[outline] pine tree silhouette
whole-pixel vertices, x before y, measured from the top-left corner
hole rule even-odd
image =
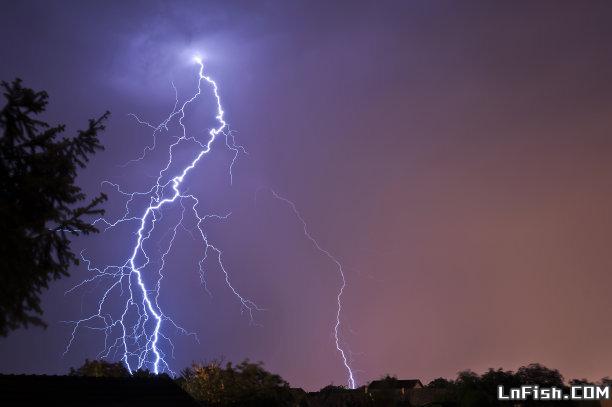
[[[94,233],[99,230],[83,219],[88,216],[104,214],[99,205],[107,199],[103,193],[84,204],[86,196],[75,183],[77,169],[85,167],[91,155],[102,148],[97,135],[104,130],[104,124],[110,112],[89,121],[88,127],[72,138],[60,137],[65,129],[65,125],[51,126],[35,117],[45,111],[48,101],[47,92],[36,92],[23,86],[19,78],[11,83],[2,82],[0,86],[3,90],[7,102],[0,112],[0,228],[0,335],[5,336],[12,330],[30,325],[45,327],[40,301],[41,292],[48,287],[49,282],[68,275],[69,266],[79,264],[77,256],[71,251],[69,236]]]

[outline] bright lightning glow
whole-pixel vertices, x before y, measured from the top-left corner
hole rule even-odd
[[[126,198],[125,211],[122,217],[112,222],[102,218],[95,221],[105,224],[107,230],[123,223],[132,222],[137,225],[131,256],[119,265],[108,265],[101,268],[91,266],[91,261],[83,257],[88,269],[94,275],[72,288],[69,292],[91,283],[106,283],[106,288],[97,305],[97,312],[83,319],[68,322],[74,324],[71,337],[66,347],[65,353],[70,349],[80,328],[102,331],[105,336],[105,346],[99,356],[108,357],[118,354],[131,373],[140,369],[148,369],[156,373],[168,372],[174,374],[166,359],[168,355],[163,351],[162,342],[167,343],[173,352],[174,347],[166,331],[171,328],[180,333],[193,335],[178,325],[162,310],[158,301],[164,276],[165,258],[172,249],[179,226],[191,233],[183,224],[187,212],[194,218],[196,231],[203,243],[203,256],[199,263],[200,277],[206,290],[203,264],[211,254],[215,258],[229,288],[253,322],[253,312],[261,309],[252,301],[242,296],[232,284],[227,270],[222,262],[222,251],[210,242],[203,225],[209,219],[225,219],[228,215],[223,216],[212,214],[201,215],[198,211],[199,200],[196,196],[186,193],[182,183],[204,156],[211,152],[213,144],[219,135],[224,136],[226,147],[235,153],[229,167],[230,183],[233,177],[232,169],[239,152],[247,153],[242,146],[237,145],[225,119],[217,84],[211,77],[204,74],[204,65],[200,56],[194,56],[194,60],[199,66],[197,92],[179,106],[177,95],[173,111],[157,127],[132,114],[138,123],[153,129],[153,144],[146,147],[141,156],[133,162],[141,161],[151,151],[155,150],[157,135],[174,122],[181,127],[181,136],[169,146],[167,163],[159,172],[155,184],[143,192],[126,192],[117,184],[105,182]],[[209,85],[216,102],[216,119],[219,126],[210,130],[205,140],[189,135],[183,122],[186,108],[201,96],[203,82]],[[177,204],[181,204],[181,218],[169,232],[171,237],[158,262],[151,261],[152,254],[147,244],[164,212]],[[186,163],[178,173],[168,179],[168,174],[173,163],[173,152],[178,145],[194,141],[200,148],[193,160]],[[137,215],[133,215],[136,198],[145,198],[150,203]],[[118,312],[114,310],[109,297],[120,297],[123,304]]]
[[[148,369],[157,374],[165,372],[174,374],[168,362],[164,344],[170,347],[172,356],[174,349],[168,330],[197,337],[174,322],[161,308],[159,302],[167,257],[172,250],[179,228],[187,232],[193,237],[197,234],[203,245],[203,255],[198,264],[200,279],[205,290],[210,294],[206,284],[204,264],[210,255],[214,257],[228,287],[239,303],[242,311],[248,312],[250,322],[254,324],[254,311],[262,310],[252,301],[241,294],[232,284],[227,270],[222,260],[222,251],[210,241],[204,228],[205,222],[212,219],[221,220],[227,219],[231,215],[201,214],[198,210],[200,201],[183,186],[184,181],[204,157],[212,151],[213,144],[219,135],[224,137],[226,147],[234,154],[229,166],[229,181],[233,181],[232,169],[240,152],[246,154],[245,149],[236,143],[233,134],[225,120],[217,83],[209,76],[205,75],[202,57],[196,54],[192,60],[199,66],[197,92],[180,105],[176,87],[172,84],[175,94],[175,102],[172,111],[160,124],[155,125],[143,120],[134,114],[130,114],[138,124],[152,129],[153,144],[145,147],[140,156],[126,164],[140,162],[157,147],[157,137],[161,132],[169,132],[172,123],[180,125],[180,136],[168,147],[168,161],[159,171],[154,183],[142,191],[127,192],[118,184],[106,181],[101,184],[111,187],[125,199],[125,209],[121,218],[111,221],[101,217],[92,223],[103,223],[106,231],[125,223],[135,223],[134,241],[128,258],[122,263],[100,267],[92,267],[92,261],[81,255],[88,269],[93,275],[66,292],[69,293],[92,283],[105,285],[105,289],[97,305],[95,313],[82,319],[67,322],[74,325],[65,352],[69,351],[80,329],[87,329],[104,332],[104,348],[98,357],[120,357],[131,373],[140,369]],[[348,374],[348,388],[355,389],[356,382],[349,358],[340,338],[342,306],[342,297],[347,284],[342,264],[338,259],[320,245],[310,233],[304,219],[293,202],[271,190],[274,197],[288,205],[302,225],[304,235],[318,251],[331,260],[336,266],[341,282],[336,298],[337,304],[333,334],[337,351]],[[208,84],[216,102],[216,119],[218,126],[209,130],[207,139],[202,140],[198,136],[189,134],[183,122],[186,115],[186,109],[201,96],[203,83]],[[154,255],[148,245],[165,212],[178,207],[180,207],[180,219],[165,233],[160,242],[169,235],[165,248],[159,248],[159,261],[150,260]],[[194,159],[185,163],[182,168],[172,176],[168,175],[175,160],[172,155],[175,149],[185,143],[194,143],[199,149]],[[193,219],[194,226],[190,229],[185,226],[189,216]],[[143,199],[149,203],[143,208],[136,205]],[[120,306],[118,312],[113,302],[120,298]]]
[[[346,280],[342,264],[338,259],[327,250],[321,247],[317,240],[310,234],[306,222],[297,208],[294,202],[280,195],[272,189],[271,194],[277,199],[288,205],[296,217],[301,223],[304,235],[313,245],[317,250],[331,260],[335,265],[341,280],[341,284],[336,297],[337,301],[336,318],[333,328],[333,332],[336,348],[340,355],[343,363],[348,375],[348,387],[355,390],[356,384],[353,372],[348,359],[346,352],[341,345],[339,334],[339,330],[341,325],[342,301],[342,296],[346,287]]]

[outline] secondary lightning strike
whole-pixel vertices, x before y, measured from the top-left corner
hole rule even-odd
[[[316,239],[309,232],[306,222],[297,208],[294,202],[280,195],[273,190],[270,190],[271,194],[277,199],[288,205],[298,220],[301,222],[304,235],[313,245],[318,251],[330,259],[335,265],[341,279],[341,284],[337,296],[337,307],[336,318],[333,330],[336,348],[340,355],[348,374],[348,387],[352,389],[356,389],[356,383],[353,372],[345,351],[340,343],[339,331],[341,324],[342,300],[342,296],[347,285],[342,263],[326,249],[322,248]]]
[[[199,199],[193,195],[182,193],[181,188],[186,177],[211,150],[214,142],[219,135],[225,136],[225,146],[235,153],[229,167],[230,183],[233,178],[232,169],[239,152],[247,153],[242,146],[237,145],[225,119],[217,84],[211,77],[204,74],[204,65],[201,58],[195,57],[195,61],[199,66],[197,92],[179,107],[176,87],[172,84],[175,91],[175,105],[168,117],[157,126],[142,120],[137,115],[132,115],[138,123],[153,129],[153,144],[145,148],[141,156],[133,161],[138,162],[156,148],[156,137],[162,130],[169,131],[168,126],[176,119],[181,128],[181,135],[169,147],[167,164],[160,170],[154,185],[142,192],[126,192],[117,184],[104,181],[127,199],[123,216],[112,222],[102,218],[95,221],[105,224],[107,230],[126,222],[138,222],[135,242],[130,256],[123,264],[106,266],[102,268],[91,267],[91,261],[83,257],[88,269],[94,276],[85,280],[66,293],[88,284],[109,279],[108,286],[98,303],[96,313],[80,320],[66,322],[74,324],[71,337],[66,347],[65,354],[69,350],[79,329],[83,328],[105,332],[105,347],[99,356],[110,357],[113,352],[122,354],[121,359],[131,373],[140,369],[152,369],[154,373],[173,372],[165,359],[167,355],[162,348],[162,341],[174,349],[172,342],[164,332],[165,325],[170,325],[183,334],[196,335],[186,331],[165,314],[158,303],[166,257],[172,249],[179,225],[191,233],[183,224],[186,208],[183,201],[191,201],[190,211],[196,221],[195,226],[204,245],[204,254],[199,263],[200,278],[205,286],[203,263],[211,255],[215,256],[220,269],[224,275],[226,284],[241,304],[241,309],[248,312],[253,323],[253,312],[261,309],[252,301],[242,296],[232,284],[222,260],[222,251],[210,242],[204,229],[204,222],[211,218],[226,219],[229,214],[224,216],[212,214],[200,215],[198,211]],[[162,209],[179,201],[182,209],[180,219],[170,230],[171,237],[167,247],[161,254],[161,265],[156,269],[157,279],[151,286],[146,284],[143,274],[144,270],[154,264],[144,245],[149,240],[162,216]],[[185,109],[202,94],[202,83],[207,83],[212,90],[216,103],[216,119],[219,125],[208,132],[208,140],[202,141],[195,136],[189,136],[183,121],[185,117]],[[164,177],[173,163],[173,151],[181,142],[193,141],[201,148],[195,158],[177,174],[164,183]],[[113,316],[111,310],[105,310],[109,296],[118,295],[122,298],[126,297],[120,316]],[[148,197],[149,203],[139,216],[133,214],[132,205],[136,197]]]

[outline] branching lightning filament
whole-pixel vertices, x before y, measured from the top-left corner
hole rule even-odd
[[[212,151],[213,142],[220,136],[225,137],[225,145],[235,154],[229,166],[230,183],[233,178],[232,169],[239,152],[247,153],[242,146],[237,145],[225,119],[217,84],[211,77],[204,74],[204,65],[201,59],[196,57],[195,61],[199,66],[197,92],[180,105],[174,84],[176,100],[172,112],[157,127],[132,114],[138,123],[153,129],[153,144],[145,148],[141,156],[134,161],[139,161],[156,148],[156,136],[163,130],[168,131],[170,123],[178,123],[182,132],[168,148],[168,162],[159,172],[155,183],[147,190],[140,192],[128,192],[123,190],[119,184],[104,181],[126,199],[124,215],[115,221],[100,218],[93,222],[105,225],[105,231],[124,223],[134,223],[137,227],[130,256],[122,264],[93,267],[91,261],[82,256],[85,263],[93,276],[83,281],[68,292],[92,283],[105,283],[105,290],[97,305],[97,312],[82,319],[66,322],[74,324],[71,337],[64,352],[68,352],[80,329],[89,329],[103,332],[105,337],[104,348],[99,357],[119,356],[131,373],[140,369],[147,369],[157,374],[164,372],[174,374],[167,360],[169,354],[163,349],[174,349],[168,330],[196,336],[181,327],[162,310],[159,302],[166,256],[171,252],[179,227],[185,228],[183,223],[187,215],[192,216],[195,222],[194,230],[203,243],[203,254],[199,264],[200,278],[205,286],[205,280],[203,264],[211,256],[215,259],[228,287],[253,323],[253,313],[260,309],[254,302],[244,296],[232,285],[230,277],[222,259],[222,251],[209,240],[205,230],[205,222],[211,218],[224,219],[230,215],[201,214],[198,209],[200,201],[196,196],[187,193],[183,183],[202,159]],[[195,136],[189,135],[183,122],[187,107],[201,97],[203,84],[209,85],[216,102],[216,119],[218,126],[209,130],[207,139],[203,141]],[[157,264],[151,261],[151,253],[144,245],[151,237],[163,215],[163,210],[180,204],[181,214],[179,221],[168,231],[170,239]],[[173,151],[183,142],[195,142],[200,149],[193,160],[185,164],[180,171],[166,180],[173,164]],[[148,205],[137,214],[134,203],[137,198],[148,200]],[[122,302],[119,312],[114,311],[110,296],[119,296]]]
[[[118,184],[106,181],[101,184],[113,189],[126,200],[123,215],[112,221],[105,218],[96,219],[93,224],[101,224],[104,232],[124,224],[134,224],[134,236],[129,257],[119,264],[94,267],[92,261],[80,254],[92,276],[67,291],[69,293],[90,284],[103,285],[104,289],[94,313],[82,319],[66,322],[74,325],[64,353],[68,352],[82,328],[104,333],[104,347],[98,356],[105,358],[120,358],[131,373],[141,369],[147,369],[157,374],[166,372],[175,375],[167,359],[175,353],[171,337],[172,331],[187,335],[198,336],[178,325],[161,307],[159,299],[165,275],[166,258],[171,253],[179,228],[202,241],[202,257],[197,264],[202,286],[210,294],[206,283],[204,263],[209,259],[215,260],[227,286],[240,305],[242,311],[248,314],[250,322],[254,324],[254,312],[263,310],[236,289],[223,262],[221,249],[210,241],[205,229],[205,223],[211,219],[224,220],[231,214],[199,213],[200,200],[183,185],[186,178],[212,150],[214,143],[219,136],[224,137],[225,145],[233,154],[229,167],[229,182],[233,181],[233,166],[239,154],[247,151],[236,142],[225,119],[217,84],[211,77],[204,74],[204,64],[200,58],[194,58],[199,67],[197,89],[194,95],[180,104],[176,87],[172,83],[175,93],[175,102],[172,111],[160,124],[154,125],[130,113],[137,123],[152,130],[152,144],[145,147],[140,156],[124,165],[140,162],[157,148],[157,136],[163,131],[169,132],[171,124],[180,126],[179,135],[168,147],[166,164],[158,171],[155,182],[143,191],[126,191]],[[318,251],[334,263],[340,278],[340,285],[336,299],[337,305],[332,332],[341,361],[347,372],[348,387],[355,389],[356,383],[349,356],[342,343],[340,335],[343,294],[347,284],[342,264],[311,235],[304,219],[292,201],[271,190],[276,199],[288,205],[302,226],[304,235]],[[204,140],[188,132],[185,123],[186,109],[202,95],[204,83],[211,90],[216,104],[216,119],[218,126],[209,130]],[[147,245],[159,228],[164,214],[172,208],[180,210],[180,219],[163,234],[158,253],[154,254]],[[175,150],[184,143],[194,143],[198,150],[194,158],[183,165],[179,171],[173,169],[178,160],[173,157]],[[184,224],[191,218],[196,225],[189,229]],[[158,261],[151,260],[154,255],[158,256]],[[138,202],[148,202],[139,207]],[[120,306],[115,303],[118,296]],[[165,247],[160,246],[166,240]]]

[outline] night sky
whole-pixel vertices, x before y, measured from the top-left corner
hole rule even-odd
[[[120,166],[139,155],[152,138],[148,129],[137,125],[128,112],[158,124],[174,107],[173,80],[181,100],[193,92],[198,72],[191,56],[201,53],[208,73],[218,82],[228,121],[249,154],[238,157],[231,186],[226,169],[232,156],[220,141],[187,183],[209,210],[233,215],[225,222],[209,222],[208,235],[221,249],[234,286],[266,310],[256,313],[253,326],[213,265],[207,270],[211,298],[200,284],[197,267],[203,248],[186,232],[178,234],[174,253],[168,257],[161,303],[178,324],[198,334],[200,341],[176,334],[173,368],[178,371],[196,359],[261,360],[293,385],[309,389],[346,382],[346,374],[334,346],[332,332],[339,279],[333,263],[313,249],[289,208],[271,196],[269,187],[295,201],[314,236],[346,266],[342,337],[351,355],[359,384],[388,373],[427,381],[469,368],[478,372],[490,367],[512,369],[535,361],[559,370],[568,378],[598,379],[612,373],[611,285],[612,281],[612,7],[610,2],[509,1],[255,2],[27,2],[0,2],[0,80],[22,77],[25,85],[51,94],[46,119],[75,131],[106,110],[113,112],[102,140],[107,150],[96,155],[78,181],[89,194],[109,193],[108,218],[120,217],[125,200],[100,182],[107,179],[131,190],[148,189],[160,165],[154,153],[143,163]],[[81,330],[69,352],[62,356],[72,328],[63,322],[91,312],[101,288],[94,286],[65,295],[65,291],[90,275],[84,265],[71,270],[72,277],[55,282],[44,295],[43,307],[49,328],[19,330],[0,340],[0,371],[4,373],[64,373],[104,349],[102,335]],[[89,238],[76,239],[73,246],[100,265],[124,258],[135,238],[130,227]],[[192,113],[193,126],[204,131],[215,124],[210,93]]]

